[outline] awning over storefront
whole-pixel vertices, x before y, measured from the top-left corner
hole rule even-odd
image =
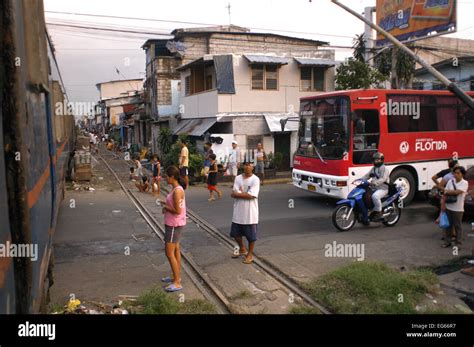
[[[299,65],[302,66],[310,67],[315,66],[327,67],[331,67],[335,66],[335,60],[316,58],[294,58]]]
[[[217,118],[216,117],[212,118],[202,118],[198,119],[182,120],[178,126],[172,134],[177,135],[185,134],[191,136],[201,136],[213,125],[217,122]]]
[[[289,58],[272,56],[268,55],[257,55],[245,54],[244,57],[248,60],[250,64],[267,64],[282,65],[286,65],[288,64],[290,60]]]
[[[271,132],[281,132],[281,125],[280,120],[286,118],[291,117],[288,115],[264,115],[267,124]],[[298,131],[299,127],[299,122],[293,120],[286,122],[285,128],[285,132],[289,131],[290,132],[294,131]]]

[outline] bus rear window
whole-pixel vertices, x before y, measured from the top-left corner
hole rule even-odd
[[[474,130],[474,111],[470,110],[464,103],[454,96],[414,95],[388,95],[385,105],[385,113],[388,119],[388,130],[393,133],[406,132],[423,132],[446,131]]]

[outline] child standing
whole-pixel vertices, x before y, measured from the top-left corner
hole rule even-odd
[[[222,192],[217,189],[217,178],[218,170],[216,160],[216,155],[211,153],[209,157],[210,161],[210,166],[208,174],[207,185],[208,183],[208,189],[210,193],[210,197],[207,201],[214,201],[213,192],[215,192],[218,194],[218,198],[221,199],[222,195]]]
[[[157,155],[153,155],[152,164],[152,170],[153,174],[152,179],[151,185],[152,183],[152,194],[155,195],[159,195],[160,193],[160,179],[161,181],[160,172],[160,163]]]

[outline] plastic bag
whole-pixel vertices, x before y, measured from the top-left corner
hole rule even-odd
[[[439,224],[439,227],[443,229],[447,229],[451,226],[450,225],[449,219],[446,212],[441,212]]]

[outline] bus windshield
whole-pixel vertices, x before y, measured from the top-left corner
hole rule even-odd
[[[349,98],[344,96],[302,101],[300,109],[299,145],[298,146],[297,155],[319,158],[323,161],[326,159],[338,160],[344,158],[348,151],[349,139],[350,103]]]

